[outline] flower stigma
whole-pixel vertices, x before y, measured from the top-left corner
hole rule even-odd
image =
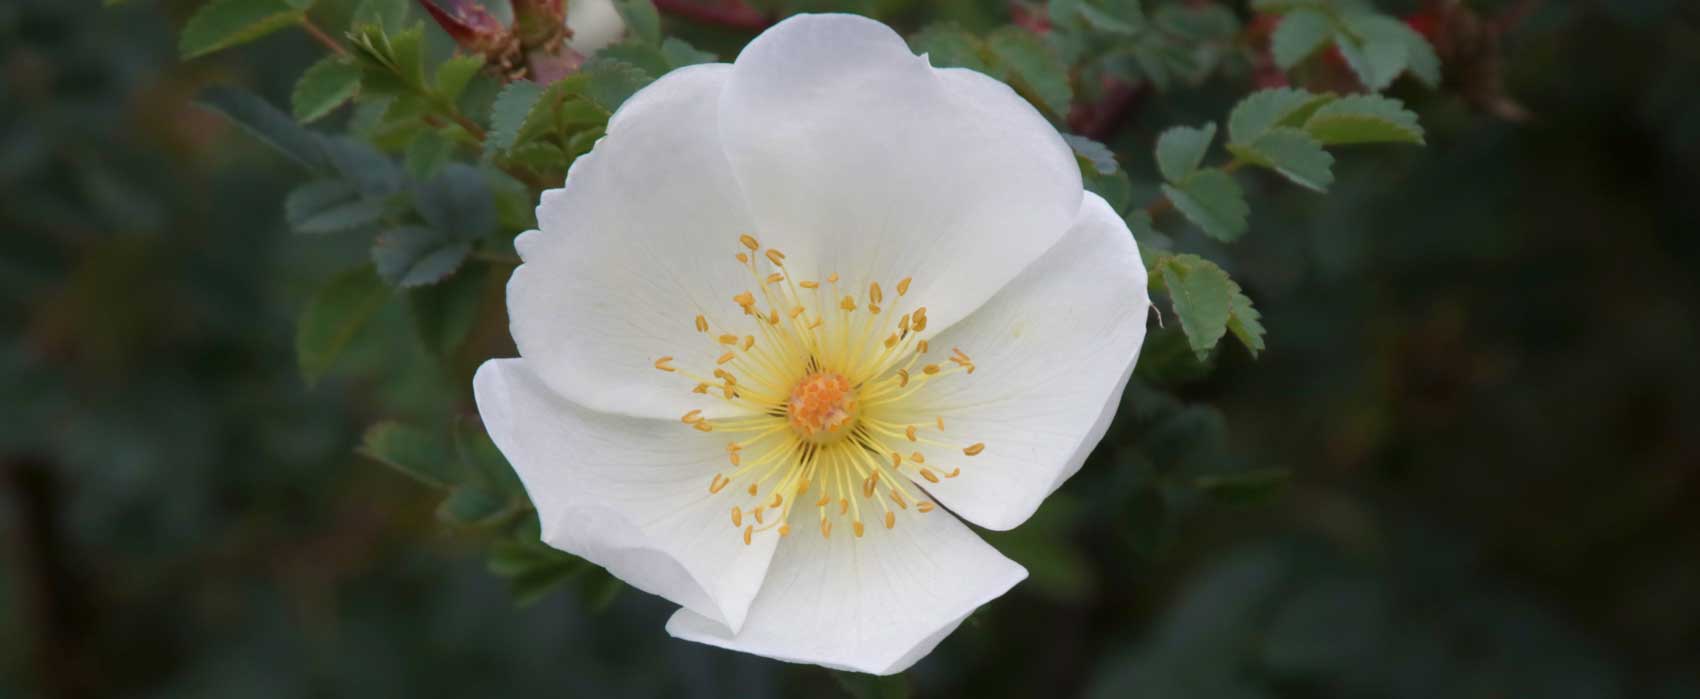
[[[894,529],[901,519],[931,513],[937,506],[919,484],[935,484],[962,474],[955,456],[972,457],[985,451],[985,443],[960,441],[946,434],[943,415],[924,415],[913,399],[933,381],[975,372],[974,360],[957,348],[941,359],[921,336],[929,322],[925,308],[907,297],[913,278],[897,280],[890,299],[876,280],[863,287],[843,283],[835,272],[822,280],[792,278],[784,253],[743,234],[734,259],[750,272],[753,287],[730,297],[738,311],[736,327],[697,314],[693,329],[707,341],[705,375],[675,363],[673,355],[656,358],[656,369],[688,378],[692,391],[736,408],[730,417],[707,417],[697,408],[680,417],[686,427],[724,440],[727,466],[709,479],[708,492],[729,499],[729,522],[748,545],[756,534],[772,531],[790,536],[794,512],[813,510],[819,534],[830,539],[835,529],[861,539],[869,529]]]

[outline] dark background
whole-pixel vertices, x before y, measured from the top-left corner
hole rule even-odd
[[[1174,371],[1175,329],[1155,331],[1114,426],[1086,468],[1020,530],[989,538],[1034,572],[1028,582],[985,608],[908,675],[918,696],[1624,698],[1700,698],[1700,154],[1700,13],[1686,0],[1543,2],[1497,46],[1507,93],[1532,115],[1519,124],[1482,111],[1460,90],[1395,89],[1422,112],[1429,145],[1342,151],[1335,190],[1324,197],[1251,174],[1252,233],[1232,248],[1189,237],[1177,242],[1223,260],[1264,312],[1270,347],[1259,359],[1224,345],[1207,371]],[[569,586],[521,608],[484,564],[485,540],[435,521],[437,494],[354,453],[362,428],[379,419],[471,415],[469,372],[483,356],[511,354],[499,305],[485,316],[465,356],[436,358],[418,347],[402,306],[389,305],[332,375],[309,389],[295,367],[294,318],[314,286],[366,253],[358,240],[289,236],[279,202],[304,176],[190,100],[208,82],[242,83],[280,103],[318,47],[289,32],[211,59],[177,61],[174,32],[194,3],[8,1],[0,6],[0,598],[0,696],[396,695],[806,696],[836,692],[831,674],[671,640],[661,629],[672,605],[631,590],[601,604]],[[1247,85],[1230,79],[1139,99],[1111,140],[1142,193],[1153,185],[1149,148],[1161,127],[1218,118]],[[1188,485],[1219,471],[1287,469],[1291,481],[1272,492],[1210,495]],[[667,25],[727,58],[748,35]],[[489,271],[490,293],[497,299],[506,270]],[[999,21],[999,2],[974,10]]]

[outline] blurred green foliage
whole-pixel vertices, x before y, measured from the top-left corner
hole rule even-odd
[[[111,3],[17,0],[0,7],[0,515],[0,695],[444,695],[491,694],[1214,697],[1545,697],[1673,699],[1700,695],[1700,518],[1700,364],[1700,243],[1700,15],[1678,0],[1401,2],[759,0],[739,4],[764,20],[802,10],[855,10],[888,20],[938,63],[974,67],[1006,79],[1071,135],[1090,185],[1130,218],[1164,303],[1114,424],[1085,468],[1022,527],[986,537],[1033,572],[900,681],[838,675],[673,641],[660,631],[670,607],[536,541],[536,520],[469,403],[470,372],[484,357],[513,355],[501,302],[514,233],[529,226],[537,189],[557,182],[623,98],[665,69],[734,54],[759,29],[672,3],[621,3],[636,31],[558,83],[508,82],[467,57],[410,2],[221,0]],[[1321,95],[1384,87],[1389,98],[1322,99],[1255,89],[1280,83]],[[298,28],[304,16],[328,28],[349,54],[332,55]],[[1322,148],[1361,140],[1426,142],[1428,147]]]

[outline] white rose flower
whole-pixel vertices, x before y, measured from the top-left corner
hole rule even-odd
[[[666,626],[676,637],[784,660],[878,674],[900,673],[925,655],[980,605],[1002,594],[1027,575],[957,519],[1000,531],[1016,526],[1081,465],[1107,428],[1142,345],[1148,304],[1144,267],[1128,228],[1104,200],[1083,190],[1075,159],[1057,132],[1007,85],[972,70],[933,68],[884,25],[851,15],[804,15],[785,20],[752,41],[733,64],[696,65],[670,73],[630,98],[610,121],[605,139],[573,166],[564,187],[542,195],[538,227],[515,241],[524,262],[507,285],[511,327],[521,358],[488,361],[475,376],[476,401],[490,434],[517,470],[538,510],[544,541],[682,606]]]

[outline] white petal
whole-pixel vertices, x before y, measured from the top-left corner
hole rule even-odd
[[[709,494],[709,480],[725,463],[724,442],[691,430],[675,420],[631,418],[594,412],[555,395],[530,369],[530,360],[500,359],[484,362],[473,379],[479,412],[493,440],[517,471],[538,511],[546,543],[595,563],[638,589],[658,595],[733,628],[739,628],[767,570],[778,536],[773,532],[757,535],[748,546],[729,520],[730,500]]]
[[[976,364],[975,373],[944,376],[910,398],[897,414],[898,420],[928,426],[941,415],[947,427],[941,440],[957,445],[950,448],[921,447],[935,473],[961,467],[961,475],[937,483],[917,482],[948,507],[971,522],[995,530],[1011,529],[1027,519],[1044,499],[1079,469],[1108,427],[1136,361],[1144,337],[1149,304],[1145,269],[1129,229],[1102,198],[1088,193],[1079,221],[1053,249],[971,316],[931,340],[934,348],[962,348]],[[985,442],[985,451],[970,458],[957,449],[976,442]]]
[[[942,509],[922,515],[908,509],[890,531],[871,523],[864,537],[856,539],[841,527],[824,539],[812,525],[813,512],[793,516],[794,533],[782,539],[766,580],[742,629],[733,631],[684,608],[668,620],[667,631],[675,637],[782,660],[883,675],[902,672],[927,654],[979,606],[999,596],[1026,576],[1025,569],[1000,554]]]
[[[572,50],[587,56],[612,43],[619,38],[625,29],[624,21],[611,0],[572,0],[567,7],[566,24],[573,34],[567,43]]]
[[[1073,221],[1082,200],[1081,178],[1074,157],[1055,129],[1029,104],[1001,82],[965,69],[936,70],[910,50],[899,36],[878,22],[850,15],[799,15],[781,22],[752,41],[740,55],[723,95],[720,125],[728,155],[757,220],[759,238],[790,255],[787,267],[816,279],[834,271],[853,284],[882,283],[887,289],[904,277],[914,277],[909,297],[927,306],[934,327],[943,328],[971,312],[1057,240]]]
[[[515,242],[524,262],[507,285],[511,330],[523,358],[559,394],[597,411],[672,419],[695,407],[716,416],[722,404],[689,393],[695,383],[677,373],[660,372],[652,364],[662,356],[675,356],[674,365],[707,376],[719,351],[693,324],[699,312],[712,321],[737,317],[738,309],[730,297],[751,286],[750,274],[734,260],[739,236],[752,225],[718,141],[715,104],[732,67],[721,64],[688,67],[668,74],[629,99],[609,122],[608,135],[574,164],[563,188],[545,192],[537,212],[540,230],[523,233]]]

